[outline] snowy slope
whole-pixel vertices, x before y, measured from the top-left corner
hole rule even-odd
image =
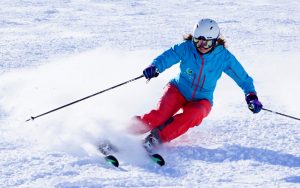
[[[177,73],[177,66],[173,67],[148,83],[143,78],[95,97],[27,123],[23,122],[28,118],[141,75],[142,70],[160,53],[174,44],[181,41],[182,34],[190,32],[194,23],[200,18],[209,17],[218,21],[229,47],[254,79],[258,94],[265,107],[277,111],[298,117],[300,110],[298,99],[300,94],[299,81],[300,1],[287,2],[278,0],[248,1],[170,1],[68,0],[39,1],[35,0],[2,0],[0,7],[0,71],[0,187],[264,187],[300,187],[300,122],[264,111],[254,115],[247,109],[242,92],[228,76],[223,75],[216,88],[213,110],[200,126],[191,129],[188,133],[168,144],[160,151],[167,161],[167,165],[161,168],[148,161],[138,144],[140,138],[125,135],[122,131],[132,116],[146,112],[155,106],[167,81]],[[108,166],[94,150],[93,145],[103,138],[108,137],[121,146],[131,148],[120,153],[122,168],[118,170]]]

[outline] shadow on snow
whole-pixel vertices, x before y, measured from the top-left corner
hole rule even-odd
[[[300,183],[300,176],[292,176],[284,178],[285,181],[291,183]]]
[[[265,149],[246,147],[241,146],[237,145],[229,145],[221,148],[213,149],[208,149],[200,147],[194,147],[188,146],[180,147],[176,147],[175,151],[182,157],[187,158],[198,160],[202,160],[208,162],[219,163],[229,161],[250,160],[273,165],[277,165],[289,167],[300,167],[300,157],[295,156],[293,155]]]

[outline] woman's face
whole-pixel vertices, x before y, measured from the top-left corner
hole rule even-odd
[[[213,47],[208,48],[198,47],[197,45],[197,49],[202,53],[206,53],[209,52],[212,48]]]
[[[206,53],[210,51],[211,50],[213,45],[213,41],[211,40],[199,39],[193,38],[194,41],[198,50],[202,53]]]

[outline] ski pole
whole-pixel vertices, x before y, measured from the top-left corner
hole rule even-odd
[[[36,119],[37,118],[53,112],[61,109],[74,104],[87,99],[93,97],[97,95],[113,89],[115,88],[131,82],[139,79],[145,76],[143,75],[137,77],[127,81],[111,87],[106,89],[93,94],[77,100],[64,105],[51,110],[36,116],[31,116],[28,120],[27,118],[26,122],[32,120]]]
[[[264,108],[261,109],[275,114],[276,114],[291,118],[297,120],[299,120],[300,122],[300,118],[297,118],[292,116],[277,112]]]

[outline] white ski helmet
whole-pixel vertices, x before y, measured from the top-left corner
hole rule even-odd
[[[197,22],[194,26],[193,32],[193,36],[196,38],[199,38],[201,36],[205,38],[206,39],[216,39],[218,38],[220,34],[220,30],[218,25],[215,20],[209,19],[201,19],[201,20]]]

